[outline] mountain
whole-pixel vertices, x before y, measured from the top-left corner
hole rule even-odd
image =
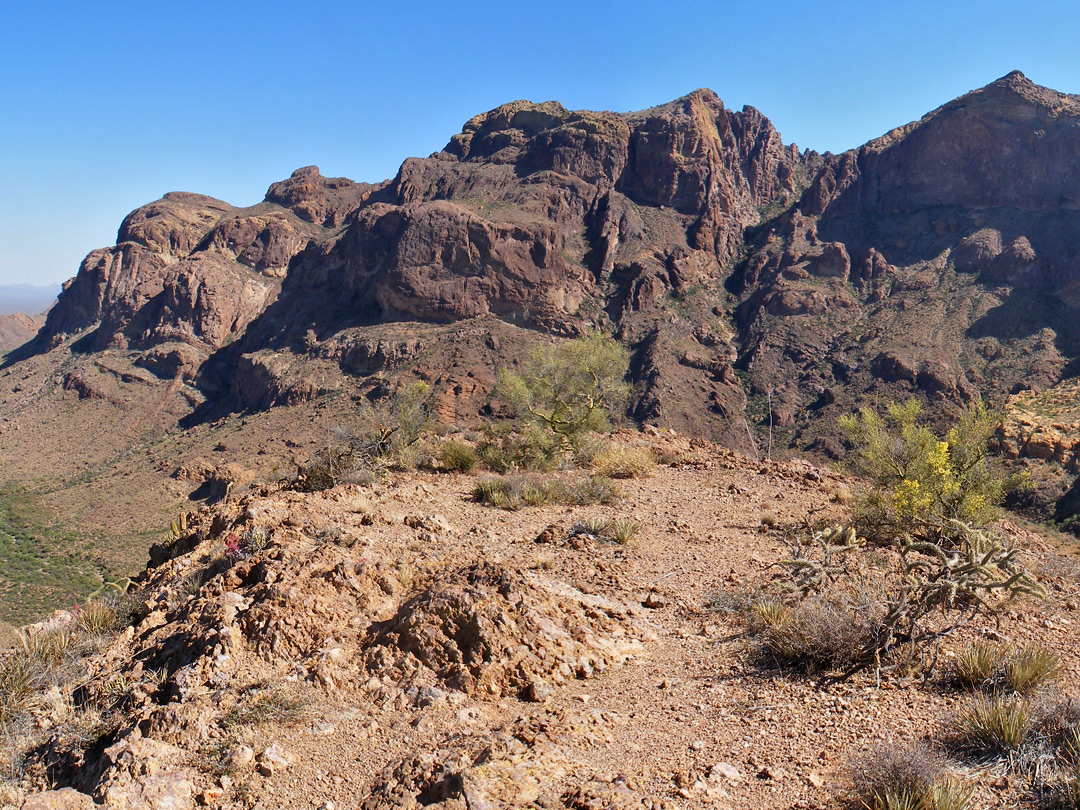
[[[113,425],[72,463],[99,471],[138,441],[186,426],[213,432],[232,418],[256,423],[279,407],[306,408],[312,425],[358,398],[383,396],[401,375],[425,378],[437,392],[442,420],[468,424],[486,413],[497,367],[516,362],[530,346],[597,327],[611,331],[632,349],[633,419],[708,438],[747,452],[839,454],[836,416],[890,398],[923,397],[942,422],[979,395],[1001,404],[1010,396],[1047,394],[1073,374],[1080,351],[1080,267],[1077,256],[1080,99],[1036,86],[1017,71],[852,151],[821,155],[788,145],[756,109],[728,110],[714,92],[701,89],[673,102],[636,113],[571,111],[554,102],[515,102],[475,117],[438,154],[405,160],[395,178],[374,185],[324,177],[311,166],[270,187],[262,204],[242,209],[202,195],[174,192],[129,214],[114,246],[92,251],[66,286],[34,341],[9,355],[0,372],[0,416],[23,430],[0,461],[20,459],[24,476],[57,475],[54,464],[25,462],[26,455],[64,452],[68,427],[40,428],[64,402],[80,399],[79,427]],[[1039,497],[1050,504],[1071,484],[1077,448],[1058,442],[1050,450],[1055,484]],[[1003,449],[1015,456],[1046,455],[1027,430],[1003,434]]]

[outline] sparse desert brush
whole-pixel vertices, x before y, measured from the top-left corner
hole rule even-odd
[[[285,724],[294,724],[303,718],[311,704],[310,696],[302,691],[300,687],[293,684],[269,683],[251,689],[241,696],[235,705],[223,715],[219,722],[221,729],[230,732],[243,728],[267,724],[271,722]]]
[[[1035,719],[1031,705],[1025,698],[1000,695],[989,696],[976,695],[969,704],[958,712],[954,724],[957,740],[961,747],[974,753],[987,756],[1007,755],[1017,752],[1026,741],[1035,724]]]
[[[1080,759],[1074,759],[1065,765],[1063,769],[1062,781],[1057,792],[1057,804],[1064,810],[1080,810]]]
[[[1016,649],[1007,661],[1004,668],[1005,683],[1010,690],[1019,693],[1029,693],[1056,679],[1061,671],[1062,665],[1060,657],[1050,649],[1038,644],[1033,644]]]
[[[424,458],[416,444],[430,429],[431,388],[420,380],[399,389],[391,395],[376,402],[364,402],[358,409],[352,426],[333,430],[325,447],[314,453],[307,463],[298,468],[294,486],[301,491],[310,492],[325,490],[345,481],[356,481],[357,476],[370,474],[382,470],[413,470]]]
[[[549,554],[539,554],[534,557],[531,569],[544,571],[552,569],[555,561],[553,555]]]
[[[448,440],[442,444],[439,450],[439,458],[443,469],[447,471],[469,473],[476,467],[480,460],[474,447],[467,443],[455,440]]]
[[[0,723],[8,724],[28,711],[33,704],[36,692],[43,682],[40,662],[35,659],[22,650],[14,650],[6,653],[0,660]]]
[[[854,471],[876,484],[857,501],[855,511],[860,524],[871,536],[888,543],[906,535],[943,544],[955,538],[954,524],[958,521],[978,529],[998,518],[999,507],[1007,491],[1024,487],[1025,483],[1020,477],[1006,478],[992,463],[986,447],[1000,420],[980,402],[965,410],[944,438],[938,438],[922,421],[922,406],[916,399],[901,403],[890,403],[884,418],[867,407],[838,421],[854,449],[848,463]]]
[[[535,476],[511,476],[480,479],[473,487],[472,498],[475,502],[513,511],[526,506],[543,506],[556,503],[570,505],[610,504],[615,502],[620,495],[618,488],[608,479],[596,476],[574,482],[568,485],[558,480],[549,480]]]
[[[972,791],[944,774],[944,758],[922,743],[908,744],[880,744],[856,759],[849,766],[852,789],[852,798],[856,806],[870,810],[963,810],[969,806]]]
[[[845,671],[857,666],[872,652],[884,626],[885,605],[855,599],[853,595],[841,589],[826,593],[812,594],[787,607],[783,620],[763,626],[762,637],[766,654],[779,663],[813,674],[818,674],[836,670]]]
[[[646,475],[655,468],[657,461],[653,452],[647,448],[624,444],[613,444],[599,450],[593,457],[592,462],[593,467],[597,474],[614,479],[626,479]]]
[[[578,522],[572,526],[569,533],[571,536],[585,534],[598,538],[609,537],[612,527],[612,522],[606,518],[600,517],[590,517]]]
[[[612,540],[620,545],[633,545],[637,542],[640,529],[640,524],[632,519],[628,518],[617,518],[611,522],[610,536]]]
[[[570,505],[589,505],[593,504],[610,505],[617,503],[622,496],[622,492],[612,480],[603,476],[595,475],[588,478],[582,479],[568,486],[563,496],[564,502]]]
[[[963,646],[957,651],[953,666],[953,676],[957,684],[962,687],[976,689],[991,686],[997,681],[1003,670],[1006,662],[1013,655],[1013,649],[1007,645],[1000,645],[980,640]]]
[[[854,496],[850,488],[840,483],[835,489],[831,497],[834,502],[844,506],[850,506],[854,501]]]

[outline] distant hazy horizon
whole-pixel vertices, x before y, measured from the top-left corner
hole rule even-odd
[[[46,311],[55,301],[57,296],[61,290],[61,283],[39,286],[21,283],[12,285],[0,285],[0,315],[7,315],[20,312],[29,315],[39,315]]]

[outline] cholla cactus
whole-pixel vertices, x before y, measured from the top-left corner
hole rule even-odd
[[[791,557],[781,560],[779,564],[789,569],[796,587],[804,596],[812,592],[819,592],[826,586],[848,573],[847,560],[849,554],[863,545],[864,541],[858,537],[853,527],[831,526],[817,532],[804,540],[797,540],[791,543]]]

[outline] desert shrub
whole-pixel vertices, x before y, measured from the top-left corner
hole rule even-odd
[[[959,711],[954,723],[958,741],[961,747],[977,754],[993,756],[1018,752],[1035,726],[1035,718],[1030,702],[1020,697],[999,695],[988,696],[980,695],[974,697],[969,705]]]
[[[612,480],[603,476],[595,475],[574,482],[567,486],[562,494],[562,501],[568,505],[577,505],[581,506],[597,504],[604,505],[611,505],[617,503],[622,496],[622,492]]]
[[[760,514],[760,526],[763,533],[767,532],[769,529],[776,528],[779,524],[779,515],[773,510],[763,510]]]
[[[629,353],[618,341],[597,331],[592,331],[576,339],[533,350],[518,372],[503,368],[499,373],[497,391],[523,422],[540,425],[571,445],[588,432],[607,430],[612,414],[623,410],[629,394],[629,387],[625,381],[629,364]]]
[[[1005,664],[1004,671],[1005,684],[1012,692],[1025,693],[1033,691],[1057,678],[1062,668],[1061,658],[1055,653],[1042,645],[1034,644],[1018,648]]]
[[[842,417],[839,422],[854,450],[848,461],[853,471],[869,479],[876,486],[859,498],[855,506],[857,519],[874,536],[889,541],[910,533],[938,542],[949,535],[953,520],[980,527],[992,522],[1007,491],[1024,485],[1020,478],[1006,478],[992,463],[986,447],[1000,420],[980,402],[967,409],[943,438],[939,438],[921,421],[921,404],[916,400],[889,404],[884,417],[865,407],[856,414]]]
[[[32,705],[37,691],[43,683],[40,663],[23,651],[15,650],[7,652],[0,661],[0,723],[7,724],[26,713]]]
[[[779,662],[810,673],[823,673],[835,670],[846,670],[856,665],[875,649],[875,642],[882,628],[883,606],[854,598],[853,594],[841,591],[813,594],[781,609],[773,607],[767,615],[762,608],[755,608],[755,618],[761,622],[765,652]]]
[[[460,441],[450,440],[443,443],[439,450],[439,456],[442,467],[449,471],[469,473],[478,465],[480,459],[472,445]]]
[[[999,645],[983,641],[978,641],[961,647],[957,652],[953,667],[953,676],[957,684],[965,688],[982,688],[994,685],[1002,673],[1006,662],[1012,654],[1012,649],[1006,645]]]
[[[514,470],[522,471],[547,472],[561,467],[567,457],[567,449],[558,436],[534,423],[520,423],[516,426],[498,425],[484,425],[484,436],[478,446],[478,455],[485,465],[494,472],[501,474]]]
[[[294,486],[299,490],[309,492],[325,490],[366,471],[400,470],[414,468],[422,459],[416,444],[431,426],[430,411],[431,389],[425,382],[417,381],[400,389],[390,396],[376,402],[366,402],[358,409],[355,426],[349,429],[340,428],[333,432],[327,446],[314,453],[307,464],[299,466]]]
[[[908,745],[880,744],[851,763],[852,797],[859,807],[871,810],[963,810],[969,806],[972,791],[945,774],[943,758],[923,744],[917,743]]]
[[[899,548],[882,554],[882,565],[868,565],[863,542],[852,528],[828,527],[789,537],[790,555],[777,563],[789,573],[787,578],[769,583],[786,607],[786,620],[763,632],[764,647],[775,658],[805,670],[823,673],[839,669],[822,680],[843,680],[864,669],[882,669],[919,661],[930,647],[982,612],[989,612],[1021,594],[1045,595],[1045,589],[1017,564],[1017,550],[996,537],[957,522],[953,529],[958,539],[947,547],[924,540],[907,539]],[[891,661],[903,649],[907,656]]]
[[[597,474],[614,479],[628,479],[648,474],[655,468],[657,461],[652,451],[646,448],[623,444],[612,444],[597,451],[592,457],[592,465]]]

